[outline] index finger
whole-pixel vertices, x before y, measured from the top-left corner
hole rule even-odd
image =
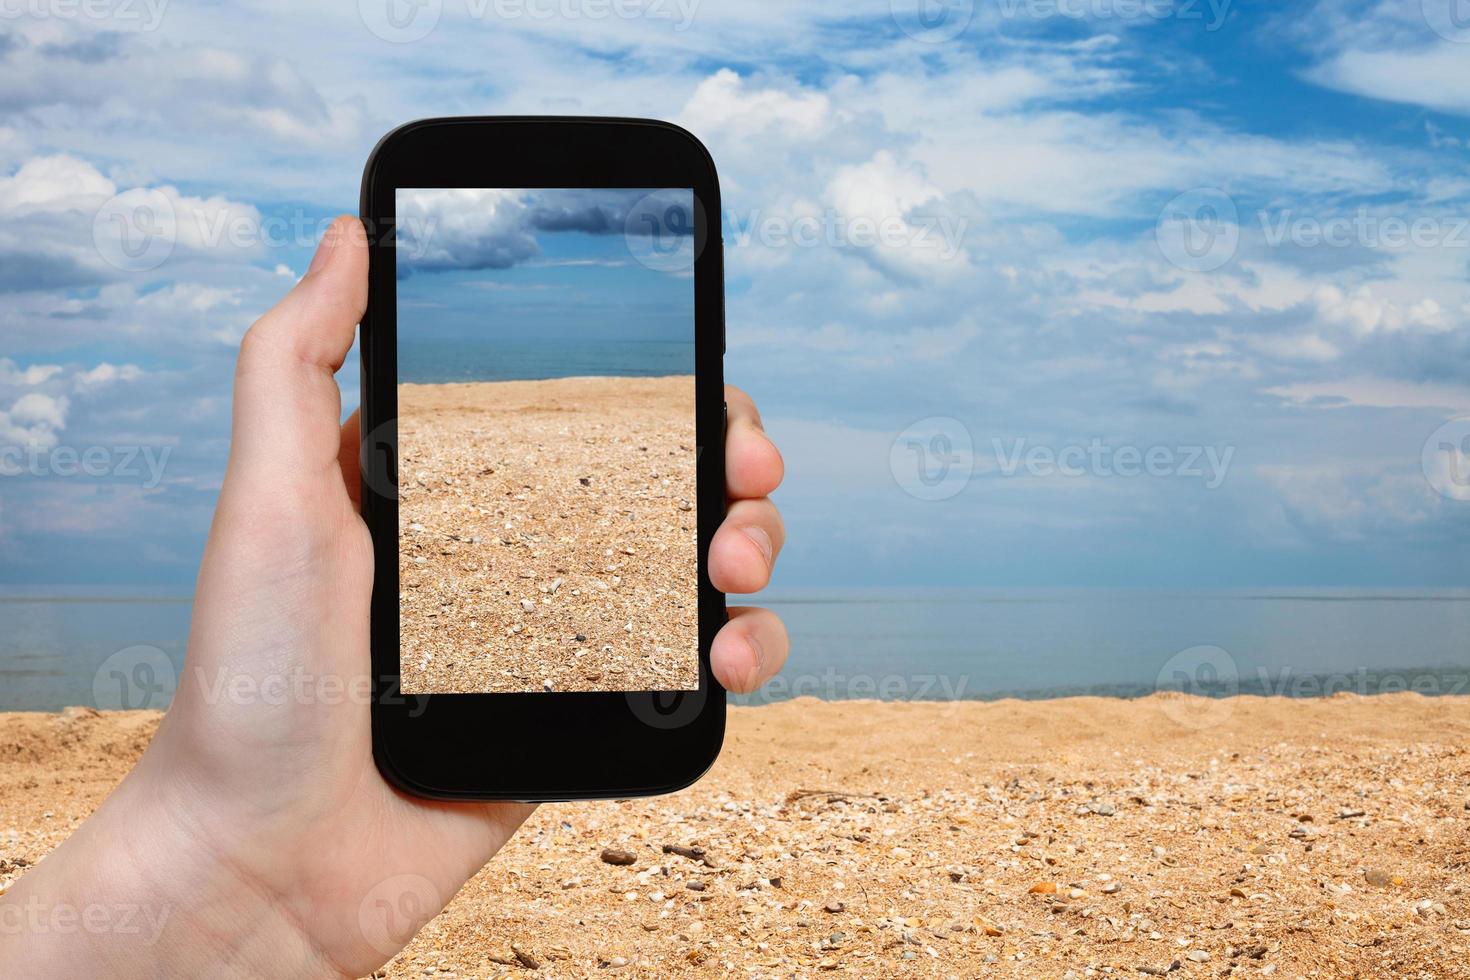
[[[779,451],[764,431],[757,408],[749,395],[734,386],[726,385],[725,391],[727,411],[725,452],[727,493],[731,500],[764,498],[779,486],[784,474],[784,462]]]

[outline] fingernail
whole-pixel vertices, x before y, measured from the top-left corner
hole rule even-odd
[[[331,255],[335,250],[339,235],[336,230],[335,220],[325,233],[320,241],[308,267],[306,275],[309,275],[324,267]]]
[[[761,527],[752,525],[741,528],[742,533],[758,547],[765,558],[767,565],[772,563],[772,543],[770,537]]]

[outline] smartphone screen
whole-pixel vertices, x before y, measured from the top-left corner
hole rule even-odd
[[[396,230],[400,675],[403,694],[697,690],[699,686],[693,196],[690,188],[400,188],[396,190]]]

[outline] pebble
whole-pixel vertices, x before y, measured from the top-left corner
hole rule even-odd
[[[520,601],[520,606],[524,612],[533,612],[535,609],[535,603],[529,599],[524,599]]]
[[[1365,868],[1364,873],[1365,881],[1370,885],[1377,887],[1391,887],[1401,883],[1400,879],[1383,870],[1375,868]]]
[[[601,860],[605,863],[617,866],[627,866],[636,863],[636,855],[630,851],[612,848],[607,848],[601,851]]]
[[[835,914],[843,912],[845,909],[845,904],[839,901],[828,902],[824,907],[825,911],[829,913]]]
[[[512,951],[518,961],[529,970],[538,970],[541,965],[541,961],[530,952],[519,945],[512,944]]]

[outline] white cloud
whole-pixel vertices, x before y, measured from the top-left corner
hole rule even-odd
[[[810,140],[822,135],[831,123],[832,107],[830,98],[821,92],[799,91],[792,93],[773,88],[755,88],[730,69],[722,68],[699,84],[681,113],[681,121],[695,132],[720,132],[723,139],[741,141],[762,137],[773,137],[780,140]]]
[[[0,291],[65,288],[94,284],[123,276],[133,269],[150,272],[166,261],[201,259],[232,261],[249,260],[261,250],[260,214],[255,208],[218,195],[203,197],[187,195],[168,185],[120,189],[91,164],[67,154],[31,157],[12,174],[0,178]],[[131,267],[128,260],[151,245],[168,249],[157,262]]]
[[[44,450],[55,446],[59,432],[65,430],[68,405],[66,397],[55,397],[37,392],[30,392],[21,396],[6,410],[0,410],[0,444],[13,445]]]
[[[62,366],[53,364],[33,364],[22,370],[12,359],[0,357],[0,389],[16,387],[31,387],[45,383],[63,370]]]
[[[117,381],[127,382],[135,380],[143,375],[143,371],[136,365],[130,364],[116,365],[104,362],[91,369],[76,374],[76,385],[83,389],[96,387]]]
[[[1326,322],[1344,326],[1359,334],[1370,334],[1382,331],[1393,332],[1419,328],[1437,331],[1448,329],[1451,324],[1436,299],[1426,297],[1405,308],[1375,296],[1372,288],[1364,284],[1348,294],[1336,286],[1323,285],[1313,294],[1313,302],[1320,317]]]
[[[1278,396],[1295,405],[1331,408],[1362,407],[1392,409],[1439,409],[1451,414],[1470,411],[1470,387],[1424,382],[1414,382],[1364,376],[1359,376],[1330,381],[1293,383],[1267,388],[1267,393]]]

